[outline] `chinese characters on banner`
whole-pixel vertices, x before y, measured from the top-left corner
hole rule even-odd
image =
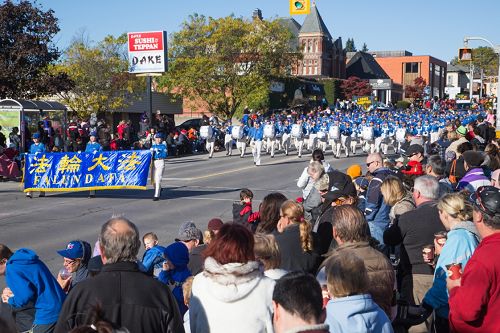
[[[25,192],[38,190],[49,191],[78,191],[102,189],[146,189],[147,180],[152,156],[151,151],[120,151],[118,152],[72,153],[47,153],[29,154],[26,158],[24,181]]]

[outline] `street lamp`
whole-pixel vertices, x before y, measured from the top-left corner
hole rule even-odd
[[[464,37],[464,46],[467,47],[470,40],[479,40],[483,41],[487,43],[492,47],[494,52],[499,56],[499,66],[497,82],[496,103],[496,126],[497,138],[500,134],[500,97],[499,99],[500,91],[500,45],[495,46],[493,43],[486,39],[481,37]],[[471,78],[471,82],[472,82],[473,78]],[[471,84],[471,88],[472,87],[472,83]]]

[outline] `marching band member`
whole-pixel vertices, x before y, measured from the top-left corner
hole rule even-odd
[[[234,129],[235,131],[237,130],[238,131],[237,146],[240,152],[240,158],[243,158],[245,154],[246,150],[247,142],[247,138],[249,131],[249,130],[248,126],[244,123],[242,118],[241,124],[238,129]],[[233,136],[234,138],[234,133]]]
[[[284,151],[286,156],[288,155],[288,151],[290,147],[290,146],[291,126],[288,119],[287,118],[284,122],[283,127],[283,132],[281,140],[281,145]]]
[[[296,124],[292,125],[291,134],[294,139],[294,144],[298,152],[298,157],[301,158],[302,156],[302,151],[304,143],[304,138],[305,130],[304,125],[302,119],[298,119]]]
[[[167,146],[163,142],[163,137],[162,133],[156,133],[155,136],[155,141],[150,150],[153,152],[152,162],[153,164],[153,170],[152,175],[153,173],[154,187],[154,194],[153,201],[158,201],[162,191],[161,184],[162,177],[165,163],[164,159],[167,157]]]
[[[275,126],[271,121],[267,121],[263,129],[264,137],[266,140],[266,153],[271,153],[271,158],[274,158],[275,151],[276,137],[276,133]]]
[[[381,140],[380,147],[384,155],[387,155],[388,152],[388,148],[391,141],[391,130],[387,122],[385,120],[384,122],[380,128],[381,136]]]
[[[213,124],[211,121],[210,125],[201,126],[200,129],[200,134],[201,138],[206,140],[206,150],[207,150],[209,154],[209,158],[213,158],[214,148],[215,144],[216,130],[214,126],[211,125]]]
[[[329,129],[327,121],[323,121],[322,125],[319,128],[316,135],[317,137],[319,147],[325,154],[327,147],[327,141],[328,129]]]
[[[349,158],[349,150],[351,143],[351,136],[353,132],[352,128],[350,127],[350,123],[346,120],[341,127],[341,145],[345,152],[347,158],[348,156]],[[340,153],[339,156],[340,158]]]
[[[341,148],[340,133],[340,129],[339,120],[335,119],[333,124],[329,129],[329,139],[333,154],[335,158],[339,158],[340,156]]]
[[[258,121],[256,121],[254,125],[255,126],[252,131],[251,133],[252,139],[252,154],[254,159],[254,163],[257,167],[261,165],[260,155],[261,156],[262,145],[262,141],[264,136],[263,129]]]
[[[351,152],[354,156],[356,153],[357,138],[360,137],[361,137],[361,128],[359,125],[353,124],[352,129],[350,146]]]
[[[232,154],[232,148],[233,144],[232,131],[233,127],[230,120],[228,120],[225,125],[224,130],[225,135],[224,138],[224,143],[226,152],[226,156],[231,156]]]

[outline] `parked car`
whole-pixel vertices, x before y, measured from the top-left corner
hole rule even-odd
[[[179,130],[183,130],[181,129],[188,130],[191,128],[193,128],[198,131],[200,130],[202,119],[200,118],[195,118],[184,121],[182,124],[181,124],[175,127]]]

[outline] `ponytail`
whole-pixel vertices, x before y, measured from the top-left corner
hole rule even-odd
[[[311,232],[312,228],[310,223],[304,219],[302,218],[299,223],[300,238],[301,246],[303,252],[307,252],[312,251],[313,247],[312,240],[312,236]]]

